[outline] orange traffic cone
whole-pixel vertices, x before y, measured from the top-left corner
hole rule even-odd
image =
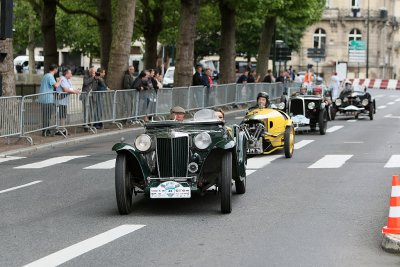
[[[400,183],[399,176],[395,175],[392,178],[392,188],[390,202],[390,207],[387,226],[383,227],[382,229],[382,233],[385,234],[400,234]]]

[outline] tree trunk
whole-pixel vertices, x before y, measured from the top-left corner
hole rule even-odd
[[[41,21],[41,28],[43,36],[43,43],[44,65],[44,72],[47,72],[51,64],[58,64],[58,56],[56,38],[55,24],[56,8],[56,0],[43,0],[43,5]]]
[[[143,28],[143,33],[145,40],[145,46],[144,67],[145,69],[156,68],[157,66],[157,60],[158,56],[157,49],[157,43],[158,37],[163,28],[163,13],[164,5],[165,1],[159,3],[155,9],[151,10],[142,10],[147,13],[144,15],[144,22],[145,26]]]
[[[98,22],[100,37],[100,53],[101,67],[107,69],[108,67],[110,56],[110,52],[112,41],[112,7],[111,0],[98,0],[97,8],[100,19],[99,18]]]
[[[132,38],[135,14],[136,0],[118,0],[117,14],[115,22],[116,29],[119,31],[115,31],[112,40],[108,70],[107,81],[109,87],[115,90],[122,89],[122,85],[124,73],[127,70]]]
[[[220,1],[219,6],[221,17],[221,34],[220,57],[220,79],[219,83],[223,84],[232,83],[236,81],[235,70],[235,61],[236,53],[235,44],[236,40],[235,31],[236,26],[235,23],[235,9],[232,9],[232,4],[225,3],[225,1]]]
[[[30,25],[28,25],[28,43],[29,63],[29,75],[31,75],[35,73],[35,59],[34,55],[35,41],[35,34],[34,30],[33,25],[35,18],[33,13],[29,13],[29,19]]]
[[[271,48],[272,40],[276,23],[276,18],[275,16],[271,17],[267,16],[265,19],[264,25],[262,31],[260,40],[260,44],[258,52],[257,67],[257,74],[259,74],[261,78],[262,79],[263,79],[267,72],[270,52]]]
[[[176,53],[176,64],[174,76],[174,87],[185,86],[191,85],[192,77],[193,73],[194,51],[194,44],[196,32],[196,26],[198,17],[199,5],[200,0],[181,0],[181,8],[180,15],[181,13],[178,35]]]
[[[4,40],[0,40],[0,51],[1,53],[5,53],[6,55],[3,62],[0,62],[0,75],[2,75],[2,84],[0,84],[0,85],[2,96],[14,96],[16,95],[15,84],[15,79],[13,63],[13,48],[12,39],[6,39]],[[6,111],[1,111],[4,112]]]

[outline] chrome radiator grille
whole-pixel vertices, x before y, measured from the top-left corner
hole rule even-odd
[[[175,138],[157,138],[157,161],[159,177],[187,177],[187,171],[189,151],[188,142],[188,137],[177,137]]]

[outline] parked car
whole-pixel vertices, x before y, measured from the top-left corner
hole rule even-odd
[[[337,115],[353,115],[357,119],[361,115],[368,116],[372,121],[376,110],[376,103],[374,98],[367,92],[365,87],[364,91],[359,90],[355,90],[352,86],[351,89],[345,89],[340,93],[339,98],[336,99],[333,105],[333,110],[331,116],[333,120]]]
[[[142,193],[150,199],[159,198],[191,198],[194,193],[205,194],[210,187],[216,186],[220,197],[221,213],[231,213],[232,180],[234,180],[237,194],[244,194],[246,190],[246,161],[245,136],[238,126],[234,125],[231,130],[224,126],[224,122],[216,119],[214,110],[204,109],[197,112],[194,116],[194,120],[188,121],[168,121],[152,122],[145,124],[145,133],[137,136],[132,145],[127,143],[118,143],[113,146],[113,150],[117,152],[115,175],[116,196],[118,209],[120,214],[129,214],[133,209],[132,200],[133,194]]]
[[[275,108],[256,108],[249,111],[244,118],[241,125],[246,135],[247,141],[247,154],[251,156],[263,154],[269,154],[277,150],[284,150],[285,158],[291,158],[293,154],[295,134],[294,126],[290,117],[280,109],[284,109],[283,102]]]

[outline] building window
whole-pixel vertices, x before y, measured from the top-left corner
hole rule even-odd
[[[355,28],[351,30],[349,36],[349,42],[351,42],[353,40],[362,40],[362,35],[360,30]]]
[[[351,7],[359,7],[359,0],[352,0],[351,3]]]
[[[318,28],[314,33],[313,37],[314,41],[314,43],[313,47],[316,48],[325,48],[326,38],[326,33],[324,29],[320,28]]]

